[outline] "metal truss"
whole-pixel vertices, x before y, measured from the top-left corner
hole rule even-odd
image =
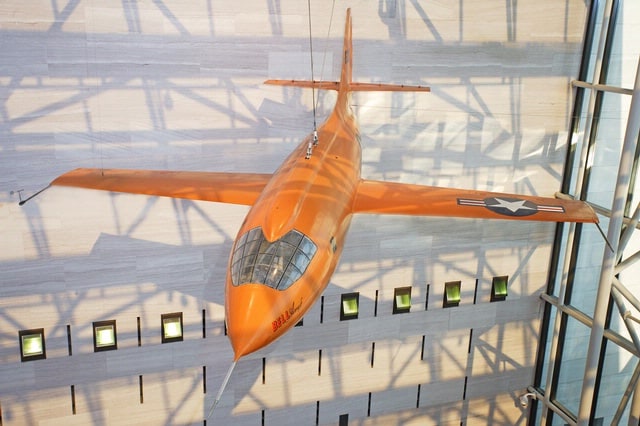
[[[638,163],[640,124],[640,59],[638,63],[633,90],[606,84],[608,63],[612,48],[613,31],[620,1],[608,0],[604,7],[598,48],[595,57],[595,63],[591,63],[589,40],[585,40],[585,48],[579,80],[572,82],[576,95],[571,133],[569,137],[570,146],[577,146],[578,131],[583,99],[587,91],[589,96],[577,171],[573,183],[571,178],[573,157],[576,153],[570,151],[565,173],[564,192],[573,192],[574,196],[589,202],[588,191],[590,169],[592,165],[603,95],[607,93],[631,97],[611,208],[592,205],[607,225],[605,246],[598,278],[593,314],[587,313],[571,304],[572,293],[579,290],[581,283],[574,282],[576,261],[583,229],[581,225],[569,225],[569,230],[558,227],[548,291],[540,297],[545,303],[545,315],[535,385],[528,389],[536,400],[529,424],[558,424],[553,418],[560,418],[562,423],[584,426],[598,423],[596,412],[607,344],[616,345],[633,356],[635,365],[617,406],[607,410],[606,419],[616,426],[627,415],[629,425],[638,425],[640,418],[640,314],[640,299],[624,285],[621,275],[640,260],[640,251],[634,251],[630,243],[637,239],[640,217],[640,202],[633,209],[632,202]],[[570,410],[563,402],[567,397],[557,393],[567,321],[569,317],[590,328],[584,371],[577,409]],[[594,39],[598,1],[592,3],[592,12],[585,36]],[[610,325],[616,310],[628,337],[611,329]],[[586,82],[588,70],[592,67],[591,83]],[[535,408],[541,408],[537,419]],[[558,193],[558,197],[569,197],[563,193]]]
[[[552,398],[539,388],[529,389],[537,394],[537,399],[561,417],[569,424],[588,425],[593,421],[593,404],[602,353],[601,348],[605,339],[627,350],[637,358],[636,367],[614,415],[612,424],[618,424],[630,400],[632,400],[629,416],[629,424],[637,425],[640,418],[640,336],[637,329],[640,324],[640,319],[627,307],[627,303],[640,313],[640,300],[619,280],[619,274],[640,260],[640,251],[636,251],[629,255],[624,251],[639,227],[640,215],[640,203],[637,204],[631,218],[623,213],[628,207],[630,177],[635,166],[640,124],[640,60],[633,90],[624,93],[631,93],[632,98],[617,179],[613,205],[610,210],[599,206],[593,206],[599,214],[609,219],[608,231],[606,235],[608,244],[603,257],[593,317],[563,302],[566,286],[561,284],[560,297],[543,294],[541,299],[557,308],[558,315],[568,315],[591,328],[585,371],[580,400],[580,408],[576,417],[554,402]],[[610,299],[614,302],[629,335],[629,339],[611,330],[606,326]],[[567,251],[564,276],[568,275],[571,251]],[[575,229],[571,229],[566,244],[572,246],[575,236]],[[557,349],[559,330],[555,330],[553,346]],[[608,90],[605,86],[590,85],[593,90]],[[547,379],[547,389],[552,387],[551,369]],[[564,193],[558,197],[567,197]]]
[[[640,216],[640,204],[636,207],[630,224],[622,231],[625,208],[627,207],[631,176],[634,168],[636,147],[640,128],[640,60],[637,70],[619,167],[612,208],[610,213],[607,239],[611,244],[610,250],[605,250],[601,271],[590,338],[585,372],[578,415],[578,425],[588,425],[591,417],[600,352],[604,331],[606,326],[609,296],[612,296],[622,316],[636,349],[640,351],[640,343],[630,314],[624,304],[624,299],[633,304],[636,309],[640,309],[638,301],[616,277],[615,270],[620,263],[623,253],[635,230]],[[640,398],[634,398],[634,403],[631,408],[631,416],[636,418],[635,425],[640,417]],[[626,408],[622,402],[615,417],[619,418],[620,410]],[[631,388],[636,389],[637,375],[633,374],[636,379]]]

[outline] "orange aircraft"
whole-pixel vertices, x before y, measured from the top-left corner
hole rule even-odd
[[[247,205],[251,207],[238,232],[229,258],[225,294],[226,324],[235,356],[234,361],[269,344],[292,328],[304,315],[325,289],[338,263],[353,213],[393,214],[565,222],[597,222],[598,218],[587,203],[579,201],[368,180],[361,178],[361,152],[359,131],[350,106],[350,94],[355,91],[429,91],[429,87],[360,83],[352,82],[352,55],[351,16],[347,9],[340,81],[267,80],[268,84],[338,91],[336,105],[324,124],[304,139],[273,174],[97,169],[77,169],[62,175],[51,184],[112,191]]]

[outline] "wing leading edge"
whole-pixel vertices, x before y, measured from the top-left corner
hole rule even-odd
[[[353,213],[386,214],[520,220],[563,222],[581,222],[598,223],[598,217],[588,204],[580,201],[492,192],[428,186],[369,180],[362,180],[359,184],[353,207]],[[271,174],[201,172],[80,168],[61,175],[52,182],[51,186],[67,186],[118,192],[247,205],[253,205],[271,178]]]
[[[246,205],[252,205],[261,193],[263,189],[271,178],[271,174],[198,172],[112,169],[94,169],[80,168],[61,175],[52,182],[51,186],[67,186],[118,192],[188,199]]]
[[[492,192],[447,188],[368,180],[362,180],[359,185],[353,208],[353,213],[414,215],[494,219],[524,220],[562,222],[581,222],[598,223],[598,218],[593,209],[585,202],[544,197],[520,195]]]

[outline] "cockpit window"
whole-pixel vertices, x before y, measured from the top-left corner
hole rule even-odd
[[[258,227],[252,229],[241,236],[237,241],[232,258],[232,265],[231,274],[232,282],[235,286],[247,283],[260,283],[279,290],[285,290],[301,277],[307,268],[317,249],[316,245],[307,237],[296,230],[292,230],[275,242],[268,242],[262,232],[262,228]]]

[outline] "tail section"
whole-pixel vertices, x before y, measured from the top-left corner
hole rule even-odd
[[[424,86],[416,86],[376,83],[362,83],[352,82],[352,60],[353,56],[352,37],[352,25],[351,10],[347,8],[346,17],[344,39],[343,46],[342,65],[340,81],[294,80],[266,80],[265,84],[326,90],[334,90],[345,93],[359,91],[396,91],[429,92],[431,88]]]
[[[350,8],[348,8],[346,13],[345,28],[343,46],[343,60],[341,72],[341,78],[339,86],[339,91],[343,91],[347,92],[351,90],[350,87],[352,83],[352,60],[353,56],[352,53],[353,49],[352,42],[352,21]]]

